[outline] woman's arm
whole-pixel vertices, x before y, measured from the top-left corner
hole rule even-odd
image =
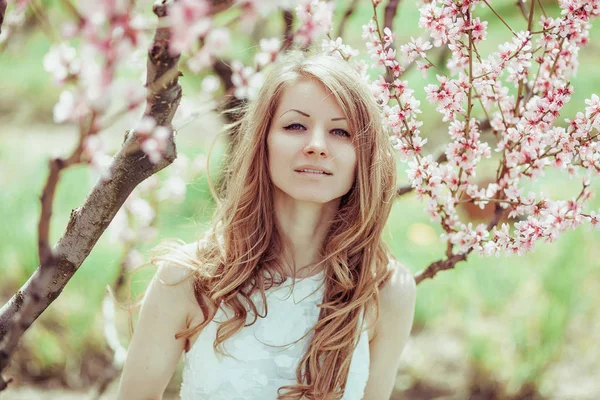
[[[162,399],[163,393],[175,370],[185,346],[185,339],[175,339],[175,334],[187,327],[189,311],[194,298],[190,278],[179,284],[174,284],[183,280],[190,272],[180,267],[164,265],[159,268],[146,292],[140,313],[128,351],[127,357],[121,377],[117,400],[151,400]]]
[[[392,261],[396,267],[392,276],[380,290],[380,313],[378,321],[375,327],[375,335],[370,344],[370,372],[363,399],[368,400],[389,400],[393,390],[402,352],[408,340],[412,328],[416,296],[416,283],[410,271],[396,261]]]

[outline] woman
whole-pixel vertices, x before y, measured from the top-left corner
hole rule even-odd
[[[226,194],[218,204],[212,228],[197,243],[169,249],[151,260],[161,264],[148,289],[124,367],[119,390],[119,399],[160,399],[184,350],[185,358],[181,399],[358,399],[381,400],[390,398],[401,354],[411,330],[415,301],[415,283],[409,271],[394,260],[381,238],[395,196],[395,156],[381,122],[378,107],[367,86],[346,62],[330,56],[292,54],[271,67],[256,101],[251,103],[239,126],[239,143],[231,161]]]

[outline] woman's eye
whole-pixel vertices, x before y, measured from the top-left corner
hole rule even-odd
[[[345,137],[350,137],[350,134],[346,131],[342,129],[335,129],[331,131],[335,134],[335,135]],[[298,123],[294,123],[283,128],[286,130],[297,130],[300,128],[304,128],[304,126]]]
[[[284,127],[284,129],[289,130],[298,130],[293,127],[300,127],[304,128],[301,124],[295,123],[293,124],[292,124],[288,126]]]
[[[336,129],[332,132],[337,132],[334,134],[345,137],[350,137],[350,134],[346,131],[342,129]]]

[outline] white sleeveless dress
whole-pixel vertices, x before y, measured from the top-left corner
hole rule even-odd
[[[180,394],[182,400],[276,400],[278,388],[296,383],[296,369],[310,342],[313,332],[294,344],[292,344],[312,328],[318,319],[320,309],[316,305],[322,303],[324,291],[324,271],[312,276],[298,279],[293,286],[291,277],[280,285],[266,290],[268,313],[266,318],[258,318],[253,325],[244,327],[223,343],[225,351],[235,358],[214,352],[213,346],[218,326],[217,321],[222,322],[233,314],[228,308],[226,315],[221,307],[211,322],[204,328],[191,348],[184,356],[183,380]],[[358,344],[352,357],[349,373],[343,400],[362,400],[369,373],[369,362],[370,358],[367,329],[363,329],[360,334]],[[260,293],[254,293],[252,297],[260,314],[264,315]],[[246,322],[250,323],[254,318],[250,311]],[[360,323],[364,327],[361,316]]]

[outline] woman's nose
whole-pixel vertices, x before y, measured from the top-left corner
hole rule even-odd
[[[316,130],[311,134],[309,143],[305,146],[304,151],[304,155],[312,155],[317,154],[325,157],[329,155],[329,152],[327,148],[324,133],[320,130]]]

